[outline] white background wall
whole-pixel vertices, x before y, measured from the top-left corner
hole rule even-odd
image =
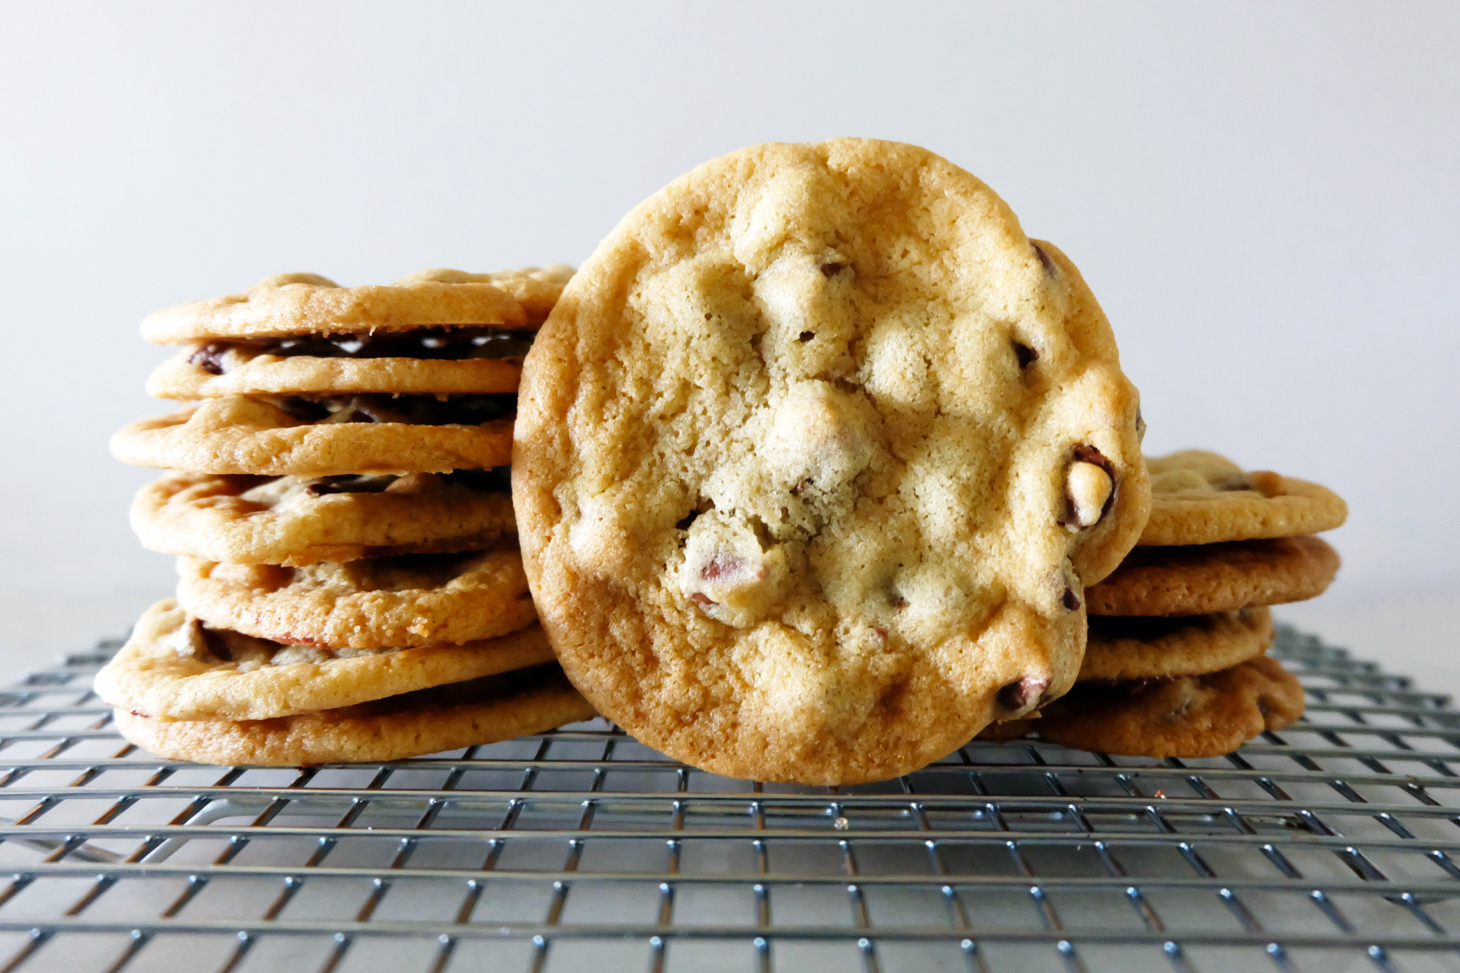
[[[9,468],[0,483],[0,678],[124,625],[173,584],[170,559],[141,550],[125,526],[129,495],[152,475],[111,461],[105,439],[119,425],[169,407],[145,398],[141,382],[165,353],[140,341],[135,323],[160,306],[232,292],[276,271],[314,270],[346,283],[384,282],[428,265],[483,269],[581,260],[632,204],[699,162],[749,143],[858,134],[922,143],[981,176],[1009,201],[1030,234],[1054,240],[1079,264],[1114,324],[1127,370],[1143,391],[1151,452],[1197,445],[1331,485],[1351,502],[1350,524],[1330,537],[1346,557],[1342,576],[1325,598],[1288,614],[1422,679],[1460,688],[1460,398],[1453,389],[1460,363],[1460,6],[1453,3],[953,3],[521,4],[252,3],[2,4],[0,24],[0,439]]]

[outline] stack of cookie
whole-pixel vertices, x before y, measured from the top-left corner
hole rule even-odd
[[[1080,749],[1156,757],[1207,757],[1228,753],[1259,733],[1284,727],[1302,715],[1304,696],[1296,678],[1264,654],[1274,638],[1269,605],[1305,600],[1323,593],[1340,567],[1337,552],[1312,533],[1341,526],[1347,514],[1343,500],[1322,486],[1269,472],[1247,472],[1218,454],[1192,450],[1147,460],[1152,477],[1152,512],[1138,545],[1110,577],[1086,590],[1090,638],[1075,690],[1043,709],[1041,718],[994,731],[1005,736],[1032,729],[1047,740]]]
[[[172,471],[138,493],[132,524],[148,548],[180,555],[178,596],[149,608],[120,654],[96,677],[97,693],[114,708],[122,735],[155,753],[207,762],[274,765],[396,758],[480,744],[587,718],[593,711],[564,679],[534,610],[518,548],[507,473],[522,356],[571,275],[568,267],[481,275],[429,270],[388,286],[343,288],[320,276],[299,274],[271,277],[243,294],[166,309],[143,322],[144,338],[185,347],[152,375],[147,388],[155,397],[201,401],[184,412],[131,424],[111,441],[117,459]]]

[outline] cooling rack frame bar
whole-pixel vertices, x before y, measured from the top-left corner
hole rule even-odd
[[[0,691],[0,970],[138,971],[199,962],[198,970],[346,970],[410,948],[430,973],[472,968],[471,948],[512,945],[521,970],[569,969],[587,946],[597,973],[702,963],[679,951],[714,944],[716,969],[963,969],[984,973],[1028,965],[1076,971],[1323,970],[1351,961],[1379,971],[1460,969],[1460,715],[1445,698],[1282,625],[1272,654],[1298,673],[1309,695],[1305,719],[1217,761],[1153,761],[1082,754],[1039,742],[975,743],[897,782],[841,788],[797,788],[730,781],[667,760],[601,721],[463,752],[389,764],[288,769],[202,768],[137,752],[114,734],[109,711],[89,691],[90,677],[121,643],[111,639]],[[308,913],[341,890],[350,907],[325,917]]]

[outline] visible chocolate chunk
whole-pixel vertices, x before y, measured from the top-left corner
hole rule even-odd
[[[531,347],[535,332],[483,326],[417,328],[402,332],[349,333],[326,335],[303,335],[219,343],[207,346],[216,358],[234,347],[257,354],[360,359],[391,357],[437,360],[491,359],[517,358],[524,356]],[[190,361],[208,368],[205,363],[196,359],[201,350]]]
[[[690,596],[692,600],[699,604],[708,606],[717,604],[717,603],[701,592],[693,592]]]
[[[1046,273],[1052,277],[1056,275],[1057,269],[1052,259],[1038,242],[1031,241],[1032,246]]]
[[[899,611],[905,609],[909,603],[900,593],[894,592],[889,597],[888,602],[891,607]]]
[[[821,265],[820,269],[822,274],[828,278],[834,277],[843,270],[845,265],[839,262],[830,262]]]
[[[1017,341],[1013,341],[1013,345],[1021,370],[1027,367],[1039,358],[1038,352],[1032,348]]]
[[[343,396],[292,396],[273,399],[276,405],[291,416],[305,422],[384,422],[426,425],[464,424],[473,425],[513,416],[516,411],[516,393],[495,394],[457,395],[441,399],[427,395],[364,394]]]
[[[211,343],[198,348],[188,359],[189,364],[197,365],[210,374],[215,375],[221,375],[224,371],[222,358],[230,348],[225,344],[219,343]]]
[[[1020,711],[1031,705],[1037,705],[1053,680],[1048,676],[1028,676],[1004,686],[997,693],[997,702],[1004,709],[1013,712]]]
[[[1091,463],[1102,468],[1114,479],[1114,468],[1112,463],[1095,447],[1085,444],[1074,446],[1073,457],[1076,461]]]
[[[200,620],[193,618],[190,623],[196,627],[196,631],[206,646],[208,653],[220,661],[227,662],[234,661],[232,652],[227,640],[223,638],[221,634],[204,626]]]
[[[306,494],[317,497],[332,494],[349,493],[381,493],[397,478],[387,475],[347,474],[316,478],[305,487]]]
[[[288,415],[303,422],[310,423],[329,418],[331,411],[327,406],[319,402],[301,397],[288,397],[276,400],[275,404]]]
[[[798,341],[801,343],[806,343],[814,339],[815,333],[811,331],[802,331],[798,337]]]
[[[511,491],[510,466],[500,466],[489,469],[461,469],[444,474],[444,478],[451,483],[484,492],[502,493]]]
[[[1062,604],[1067,610],[1074,611],[1079,609],[1081,605],[1081,599],[1069,585],[1066,586],[1061,599]]]
[[[723,561],[718,557],[711,559],[701,570],[700,574],[703,579],[710,580],[716,580],[722,577],[738,573],[741,565],[735,560]]]

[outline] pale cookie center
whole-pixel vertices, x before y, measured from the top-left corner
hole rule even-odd
[[[749,626],[760,620],[774,603],[786,580],[787,566],[785,553],[780,545],[764,546],[754,530],[741,518],[712,511],[696,518],[688,528],[684,559],[678,578],[681,591],[713,618],[736,627]]]

